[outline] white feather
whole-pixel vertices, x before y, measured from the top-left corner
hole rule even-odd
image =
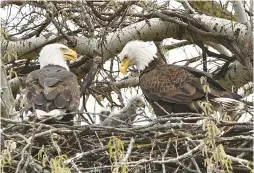
[[[153,42],[145,42],[137,40],[135,41],[131,41],[127,43],[119,55],[120,60],[124,60],[123,59],[126,55],[131,59],[133,60],[135,65],[136,65],[138,71],[144,70],[153,59],[157,58],[156,53],[157,53],[157,49]]]
[[[49,118],[54,118],[58,120],[61,120],[63,116],[62,114],[63,114],[67,111],[63,109],[55,109],[49,112],[42,111],[42,110],[37,109],[35,110],[36,114],[36,115],[39,120],[43,120]]]
[[[245,108],[245,104],[237,100],[229,98],[225,98],[221,97],[220,98],[216,98],[212,99],[213,101],[218,103],[222,105],[221,106],[227,110],[227,111],[242,110]]]
[[[40,52],[39,57],[40,68],[43,68],[44,66],[51,65],[57,65],[61,66],[65,68],[69,71],[69,67],[67,65],[63,55],[60,49],[60,48],[64,48],[68,49],[68,47],[62,44],[54,43],[56,44],[51,44],[44,46]]]

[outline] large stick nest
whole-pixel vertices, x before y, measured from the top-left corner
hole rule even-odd
[[[136,172],[219,172],[223,170],[226,172],[251,172],[253,164],[253,147],[252,122],[243,122],[239,123],[228,121],[215,121],[202,115],[194,114],[170,114],[172,115],[151,120],[150,124],[141,126],[134,125],[113,127],[99,125],[95,124],[82,126],[70,126],[62,124],[58,124],[48,125],[40,123],[30,122],[20,122],[1,118],[2,125],[2,167],[5,172],[38,172],[106,172]],[[203,119],[204,121],[200,123],[186,123],[190,120],[194,120]]]

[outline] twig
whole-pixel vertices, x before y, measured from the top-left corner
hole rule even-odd
[[[184,154],[179,156],[176,158],[174,158],[162,161],[158,160],[152,161],[155,163],[163,164],[164,163],[176,163],[181,160],[186,158],[191,157],[192,154],[202,148],[204,144],[204,142],[201,142],[199,145],[189,151]]]
[[[164,110],[162,111],[166,114],[164,115],[169,115],[170,113],[166,111],[163,107],[156,102],[153,103],[155,104],[162,110]]]
[[[95,76],[99,70],[99,67],[102,62],[102,58],[98,56],[95,56],[93,59],[93,65],[90,69],[88,73],[83,80],[82,87],[81,85],[81,89],[83,96],[83,106],[86,111],[86,91],[90,86],[92,82],[93,81]],[[87,114],[88,117],[91,122],[94,123],[93,119],[91,118],[90,114]]]
[[[24,159],[25,152],[30,145],[30,143],[28,144],[22,149],[21,156],[21,160],[20,160],[16,169],[15,173],[20,173],[20,168],[22,163]]]
[[[184,46],[194,44],[192,42],[188,41],[182,41],[180,42],[168,45],[164,45],[163,48],[167,50],[170,50]]]
[[[202,173],[194,157],[192,155],[191,160],[196,169],[196,172],[198,173]],[[190,151],[190,148],[188,144],[187,147],[187,151]],[[191,140],[190,140],[190,141],[194,142]],[[186,142],[185,142],[186,144],[188,143]]]
[[[115,90],[114,89],[114,88],[118,89],[130,87],[137,86],[139,82],[139,77],[136,77],[128,79],[118,82],[115,83],[110,85],[111,86],[101,87],[93,87],[90,89],[101,94]]]
[[[73,131],[65,128],[54,128],[56,129],[52,129],[39,133],[35,134],[34,138],[36,138],[47,135],[53,133],[65,134],[69,134],[73,133]],[[33,138],[31,137],[28,139],[30,140]]]
[[[168,159],[163,161],[158,159],[152,159],[152,158],[148,160],[147,159],[143,159],[136,162],[127,162],[125,163],[129,165],[134,164],[138,164],[153,163],[163,164],[168,163],[178,163],[180,160],[185,159],[189,157],[195,152],[202,148],[204,144],[204,142],[200,142],[200,144],[191,150],[186,153],[175,158],[168,158]]]
[[[134,142],[135,144],[135,139],[132,137],[129,144],[125,157],[121,160],[121,164],[125,164],[125,161],[126,163],[130,155],[133,148]]]
[[[169,140],[168,138],[168,142],[165,150],[162,156],[162,161],[165,161],[165,157],[168,152],[171,142],[170,138]],[[163,173],[166,173],[165,164],[163,163],[162,165]]]
[[[25,172],[25,170],[29,162],[32,151],[32,147],[34,142],[35,132],[36,134],[36,128],[34,127],[36,127],[35,123],[35,119],[34,118],[33,125],[32,138],[30,139],[29,137],[30,145],[28,155],[28,156],[25,163],[23,168],[22,171],[23,172]]]
[[[102,20],[110,22],[111,21],[116,17],[120,15],[122,12],[126,10],[126,8],[136,2],[134,1],[132,1],[128,3],[123,4],[122,7],[117,10],[112,16],[108,17],[102,16],[94,7],[93,3],[89,1],[87,1],[87,5],[90,7],[93,12],[95,16]]]
[[[253,154],[253,148],[235,148],[227,147],[226,150],[236,152],[248,152],[248,153],[252,152]],[[239,158],[241,158],[240,156]]]
[[[253,141],[253,137],[251,136],[235,136],[231,137],[222,137],[218,139],[218,142],[233,141],[238,140],[236,141],[244,140],[249,141]]]
[[[248,143],[253,143],[253,141],[245,141],[238,147],[244,147],[248,145],[250,144]],[[237,158],[241,158],[245,156],[245,155],[248,153],[244,152],[242,153],[238,155],[237,154]]]
[[[191,13],[195,13],[195,11],[190,5],[187,0],[176,0],[181,3],[186,10]]]
[[[24,135],[20,134],[18,134],[8,135],[2,132],[1,131],[1,135],[5,136],[9,138],[15,137],[19,137],[25,140],[27,144],[30,144],[29,138],[28,140]]]
[[[253,162],[243,159],[231,156],[227,154],[226,153],[226,157],[231,160],[240,164],[244,164],[245,166],[249,166],[253,167]]]
[[[44,4],[46,9],[47,14],[48,13],[51,18],[50,18],[52,22],[58,31],[58,32],[62,34],[63,37],[67,40],[69,45],[74,46],[76,43],[76,39],[75,41],[74,37],[70,37],[68,34],[63,31],[63,27],[59,25],[59,23],[55,20],[55,16],[52,13],[54,13],[55,9],[56,11],[55,7],[56,8],[54,4],[50,2],[49,5],[52,7],[52,9],[50,9],[47,7],[46,3]],[[53,8],[53,11],[53,12],[51,12],[51,11]]]
[[[71,162],[70,162],[72,166],[77,172],[78,173],[82,173],[72,159]]]
[[[86,156],[97,153],[97,152],[101,152],[106,150],[107,148],[107,146],[97,149],[95,149],[90,151],[79,153],[76,154],[76,156],[65,161],[64,160],[64,164],[68,164],[72,161],[78,160],[85,156]]]
[[[83,152],[80,141],[77,136],[76,132],[74,130],[73,133],[78,143],[79,148],[81,152]]]

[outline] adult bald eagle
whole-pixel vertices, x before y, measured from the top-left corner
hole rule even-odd
[[[234,105],[237,110],[240,105],[241,109],[243,106],[242,102],[237,101],[242,97],[234,93],[227,92],[220,84],[213,80],[209,74],[190,67],[164,64],[157,56],[157,50],[151,48],[150,42],[132,41],[127,43],[119,55],[121,62],[120,70],[122,74],[126,74],[128,66],[136,65],[137,70],[141,72],[139,79],[139,84],[146,98],[153,108],[154,111],[157,116],[162,116],[168,113],[201,112],[200,102],[205,100],[206,94],[203,90],[203,86],[200,81],[201,76],[205,76],[207,79],[207,83],[209,84],[210,90],[208,97],[215,107],[224,102],[224,107],[230,106]]]
[[[34,71],[28,74],[26,81],[26,106],[27,110],[34,110],[39,120],[43,120],[53,116],[55,116],[57,120],[68,122],[72,120],[75,115],[66,113],[72,112],[78,110],[80,99],[80,92],[78,83],[77,78],[74,73],[70,72],[65,60],[72,60],[74,61],[77,57],[77,53],[73,50],[62,44],[49,44],[42,48],[40,52],[39,57],[40,69]],[[61,114],[65,114],[64,116],[60,116]]]

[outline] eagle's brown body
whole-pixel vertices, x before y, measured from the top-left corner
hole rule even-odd
[[[193,109],[193,105],[195,104],[195,101],[201,100],[205,100],[206,95],[201,84],[200,79],[204,75],[207,79],[207,81],[211,91],[208,95],[209,99],[220,97],[230,98],[237,99],[237,100],[241,98],[239,95],[232,93],[228,92],[218,83],[211,78],[207,73],[188,67],[172,65],[165,64],[161,62],[157,59],[155,59],[149,63],[149,65],[142,72],[140,76],[140,86],[144,94],[149,102],[153,108],[156,115],[158,116],[162,116],[168,113],[197,112],[197,108]],[[157,102],[160,106],[154,103]],[[161,105],[163,109],[160,108]]]
[[[45,112],[49,112],[56,109],[63,109],[66,113],[74,111],[78,109],[80,98],[80,92],[78,83],[77,78],[73,72],[67,71],[64,67],[53,65],[49,65],[37,70],[33,71],[27,76],[26,83],[27,94],[26,95],[28,109],[32,109],[32,108],[41,110]],[[73,119],[73,115],[67,115],[62,118],[63,121],[68,121]]]

